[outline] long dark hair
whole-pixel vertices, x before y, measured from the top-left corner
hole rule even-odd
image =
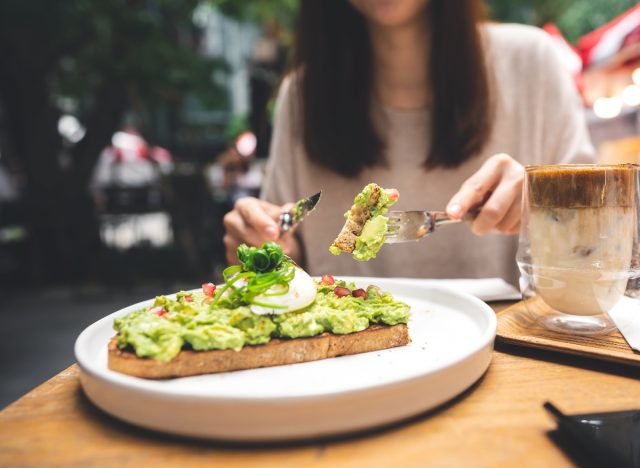
[[[304,145],[309,158],[344,175],[353,176],[365,167],[384,163],[384,140],[375,130],[371,108],[373,79],[372,52],[365,18],[351,6],[348,0],[301,0],[292,68],[300,77],[301,122]],[[431,37],[430,66],[429,75],[432,86],[431,146],[425,157],[425,167],[455,167],[479,152],[490,136],[492,111],[489,80],[482,41],[478,27],[484,16],[483,0],[431,0],[427,12]]]

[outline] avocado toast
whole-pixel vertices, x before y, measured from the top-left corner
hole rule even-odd
[[[241,264],[227,268],[223,285],[204,284],[201,291],[181,292],[172,297],[158,296],[153,304],[115,320],[114,327],[118,334],[109,342],[108,363],[110,369],[131,375],[147,378],[167,378],[303,362],[406,345],[410,341],[408,331],[409,306],[396,300],[391,295],[370,284],[365,290],[327,275],[320,280],[314,280],[284,255],[276,243],[268,243],[259,248],[242,246],[237,250]]]

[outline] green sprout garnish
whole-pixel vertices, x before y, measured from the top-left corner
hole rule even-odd
[[[223,272],[224,285],[217,290],[211,305],[219,305],[230,308],[234,308],[244,305],[254,305],[273,308],[285,309],[287,306],[270,304],[256,301],[255,297],[262,294],[269,297],[283,295],[288,292],[290,283],[295,275],[295,268],[292,260],[284,254],[281,247],[276,242],[268,242],[259,247],[250,247],[242,243],[237,250],[237,254],[240,264],[228,267]],[[281,286],[274,291],[265,292],[275,286]]]
[[[255,247],[249,247],[244,244],[240,245],[237,250],[237,256],[244,271],[252,271],[256,273],[262,273],[275,270],[281,265],[285,258],[282,248],[276,242],[267,242],[259,248]]]

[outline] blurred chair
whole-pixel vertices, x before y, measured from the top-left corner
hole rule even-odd
[[[605,164],[640,163],[640,136],[634,136],[615,140],[605,141],[600,144],[599,149],[599,154],[598,158],[600,163]]]

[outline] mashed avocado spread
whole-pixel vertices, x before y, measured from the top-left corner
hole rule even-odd
[[[353,259],[360,261],[366,261],[374,258],[384,243],[387,229],[388,220],[384,215],[389,211],[389,207],[395,203],[396,199],[392,199],[386,190],[378,186],[374,183],[370,183],[355,197],[353,206],[344,214],[345,218],[349,218],[356,207],[366,208],[369,212],[368,218],[355,241],[355,247],[352,253]],[[378,199],[374,206],[370,206],[372,193],[375,188],[379,191]],[[343,251],[333,244],[329,249],[332,254],[338,255]]]
[[[118,334],[118,345],[120,349],[131,348],[138,357],[147,357],[162,361],[170,361],[183,349],[203,350],[226,349],[240,350],[243,346],[265,344],[273,338],[294,338],[315,336],[324,332],[347,334],[363,330],[372,324],[394,325],[400,323],[407,323],[409,316],[409,305],[395,300],[390,294],[370,285],[366,290],[356,288],[355,284],[337,280],[328,285],[322,281],[316,282],[317,294],[312,304],[300,310],[278,314],[258,315],[250,311],[251,297],[243,290],[241,299],[233,296],[244,287],[239,287],[230,294],[224,293],[224,285],[218,287],[215,294],[211,293],[212,284],[204,285],[202,291],[180,292],[173,298],[162,296],[157,297],[151,306],[133,312],[115,320],[114,327]],[[282,261],[279,265],[273,252],[278,250],[273,246],[268,250],[274,269],[255,274],[254,285],[268,280],[275,281],[269,274],[283,268]],[[227,285],[239,274],[248,273],[241,265],[233,276],[224,278]],[[245,264],[250,255],[245,252]],[[259,263],[258,256],[251,261]]]
[[[388,219],[385,216],[379,215],[370,220],[365,224],[361,233],[356,240],[356,245],[352,255],[355,260],[366,261],[375,257],[377,253],[385,242],[385,234],[387,230]]]
[[[377,187],[379,191],[379,194],[377,202],[370,210],[371,219],[377,216],[386,214],[389,208],[395,201],[390,198],[386,190],[374,183],[370,183],[354,198],[354,205],[357,206],[367,207],[372,196],[373,190]],[[344,214],[346,219],[351,213],[351,209]]]

